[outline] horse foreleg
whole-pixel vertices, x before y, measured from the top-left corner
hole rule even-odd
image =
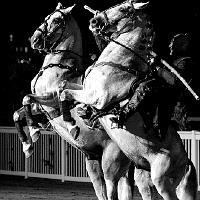
[[[33,142],[36,142],[38,139],[40,135],[40,131],[38,127],[37,129],[36,123],[33,118],[33,112],[32,114],[33,109],[32,105],[36,105],[35,111],[36,113],[38,112],[42,113],[41,112],[39,108],[39,105],[42,105],[50,107],[58,106],[58,98],[57,93],[49,93],[49,94],[41,96],[34,94],[29,94],[24,97],[23,100],[22,104],[23,104],[26,116],[27,124],[29,128],[30,134],[31,137]]]
[[[91,105],[98,109],[102,109],[106,107],[108,102],[107,99],[108,95],[106,91],[98,90],[95,91],[91,90],[87,89],[89,90],[84,89],[82,90],[74,90],[66,89],[62,91],[60,95],[60,99],[61,101],[65,101],[65,100],[69,102],[73,100],[84,104]]]
[[[18,136],[21,142],[22,142],[23,148],[23,152],[25,153],[25,157],[28,158],[32,155],[33,151],[33,148],[30,142],[29,141],[27,136],[25,132],[24,132],[22,120],[25,116],[25,112],[23,107],[20,108],[20,109],[14,112],[13,117],[13,121],[14,119],[15,126],[17,130]]]
[[[106,186],[104,178],[103,173],[101,166],[100,160],[88,160],[86,157],[86,168],[89,176],[94,188],[96,196],[97,196],[98,200],[107,200],[106,187]]]
[[[72,90],[66,89],[62,91],[60,95],[60,106],[63,117],[63,121],[64,121],[71,135],[76,137],[79,133],[80,132],[80,128],[77,126],[75,121],[71,115],[70,109],[70,105],[72,105],[74,101],[81,102],[81,104],[83,99],[88,95],[82,90]],[[79,96],[79,91],[82,94]],[[82,96],[83,95],[85,96],[82,98],[79,97]]]
[[[62,113],[63,117],[63,121],[64,121],[67,128],[69,132],[73,137],[76,140],[80,132],[80,128],[76,125],[76,121],[74,119],[71,115],[70,109],[69,107],[69,103],[66,101],[61,101],[60,104],[60,109]]]
[[[24,108],[26,116],[26,119],[30,134],[31,138],[33,142],[36,142],[40,136],[40,132],[39,128],[37,128],[35,123],[33,119],[31,108],[31,104],[24,104]]]
[[[38,127],[37,129],[35,122],[33,120],[31,110],[31,105],[25,105],[24,108],[26,113],[26,117],[27,123],[29,130],[32,141],[35,142],[39,139],[40,135],[40,131]]]
[[[92,91],[82,90],[72,90],[66,89],[62,91],[60,95],[60,103],[61,111],[63,115],[63,119],[66,123],[66,125],[71,135],[78,135],[80,131],[79,127],[77,126],[76,125],[75,120],[72,118],[69,107],[74,101],[82,103],[91,105],[95,105],[96,100],[93,99],[95,99]],[[100,106],[98,105],[97,109],[101,109],[102,108],[101,104]]]

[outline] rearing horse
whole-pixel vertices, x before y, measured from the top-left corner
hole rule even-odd
[[[133,90],[133,96],[139,92],[143,93],[142,89],[138,91],[133,87],[138,80],[144,79],[151,69],[148,63],[152,44],[151,38],[153,37],[152,28],[148,15],[142,11],[143,7],[148,3],[136,3],[132,1],[127,1],[110,8],[102,12],[95,12],[95,16],[90,22],[90,28],[93,33],[102,35],[106,39],[107,37],[110,41],[106,48],[105,48],[94,66],[90,68],[84,80],[83,86],[83,90],[75,90],[65,89],[61,94],[61,99],[63,102],[67,100],[70,101],[75,100],[92,106],[100,110],[107,108],[123,100],[131,100],[130,91]],[[197,196],[197,178],[195,168],[193,164],[188,158],[180,137],[173,127],[169,126],[166,136],[165,141],[161,143],[157,140],[155,130],[152,126],[146,125],[149,123],[153,125],[153,121],[156,111],[157,106],[153,94],[149,93],[141,102],[140,106],[132,105],[134,111],[121,126],[116,126],[113,121],[116,117],[115,113],[113,114],[108,113],[100,117],[100,121],[109,135],[118,145],[122,150],[135,164],[140,169],[149,172],[150,177],[158,192],[162,196],[164,200],[196,200]],[[148,91],[149,87],[142,87]],[[143,173],[138,173],[139,177]],[[143,95],[138,95],[142,98]],[[145,197],[149,200],[151,198]]]
[[[62,117],[59,106],[59,93],[62,87],[77,89],[82,89],[82,75],[84,69],[82,63],[82,37],[78,25],[72,16],[71,11],[74,6],[65,8],[59,3],[55,11],[46,17],[44,21],[31,37],[32,48],[47,52],[41,69],[32,81],[31,85],[33,94],[26,95],[23,100],[23,107],[14,113],[14,120],[22,141],[25,152],[28,151],[27,158],[32,154],[31,144],[28,142],[22,126],[20,126],[20,120],[26,116],[31,137],[33,142],[37,142],[40,132],[31,116],[40,113],[44,113],[47,117],[53,128],[60,136],[76,148],[82,151],[86,156],[86,168],[94,188],[96,194],[99,200],[108,200],[117,199],[117,195],[121,199],[127,200],[132,199],[133,180],[133,176],[128,176],[132,169],[134,173],[134,166],[130,167],[131,162],[113,141],[109,137],[103,129],[96,129],[92,130],[87,127],[76,111],[83,105],[75,105],[71,111],[73,117],[80,128],[80,134],[76,136],[71,134]],[[117,193],[117,186],[120,188]]]

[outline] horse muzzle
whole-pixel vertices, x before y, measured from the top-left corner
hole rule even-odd
[[[95,33],[93,32],[98,33],[103,30],[106,24],[104,20],[101,16],[97,16],[99,17],[95,17],[90,20],[89,30],[90,29],[93,33]]]
[[[31,41],[31,47],[34,49],[43,49],[44,47],[44,40],[41,33],[39,31],[35,31],[35,32],[31,38],[30,43]]]

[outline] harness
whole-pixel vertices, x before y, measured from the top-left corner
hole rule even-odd
[[[88,75],[95,67],[107,65],[117,68],[123,71],[125,71],[136,76],[136,78],[132,83],[130,89],[129,96],[124,98],[126,99],[130,98],[130,96],[134,94],[134,92],[139,85],[141,83],[148,80],[149,78],[150,77],[146,74],[148,73],[141,72],[130,67],[129,65],[129,67],[109,61],[109,62],[102,61],[104,62],[95,63],[92,65],[85,75],[85,79]],[[135,16],[133,14],[127,13],[124,16],[118,19],[114,22],[119,21],[124,18],[128,18],[120,29],[120,30],[114,33],[113,33],[111,37],[107,37],[107,36],[103,34],[103,30],[101,29],[99,33],[93,36],[98,37],[105,41],[109,43],[113,42],[123,47],[128,50],[134,54],[139,58],[146,64],[150,66],[149,61],[147,61],[141,56],[131,48],[117,41],[116,38],[122,34],[127,32],[132,28],[128,27],[128,22],[133,21],[133,20]],[[93,107],[93,112],[89,119],[92,123],[94,125],[96,120],[100,117],[104,116],[108,114],[113,114],[118,116],[118,118],[121,118],[123,112],[123,108],[120,107],[120,103],[118,101],[116,104],[109,106],[103,110],[98,110],[94,108]],[[131,101],[129,101],[124,108],[126,109],[126,114],[134,110],[135,110],[136,104],[135,106],[133,102],[135,99]],[[110,23],[109,21],[105,11],[103,11],[104,19],[105,17],[106,22],[105,26],[108,25],[112,25],[111,21]],[[145,95],[142,95],[137,102],[138,105]],[[100,50],[101,48],[99,40],[96,40],[98,46]],[[142,91],[138,91],[139,93]],[[127,26],[128,28],[126,29]]]
[[[41,68],[36,76],[36,78],[33,88],[33,93],[36,93],[35,88],[37,81],[38,80],[40,76],[42,76],[44,71],[49,68],[56,67],[58,67],[62,69],[67,69],[69,70],[69,74],[71,73],[73,77],[77,77],[81,75],[82,73],[83,75],[83,72],[75,68],[72,68],[72,67],[68,65],[58,64],[51,64],[53,63],[50,64],[46,66]],[[40,105],[40,107],[42,111],[43,112],[44,112],[48,119],[49,118],[51,121],[54,118],[59,117],[61,115],[60,108],[56,108],[53,110],[49,112],[48,112],[44,109],[42,105]],[[72,104],[70,109],[71,109],[77,105],[78,104],[74,104],[73,106]]]
[[[44,52],[46,54],[50,54],[48,53],[54,54],[58,54],[63,52],[67,52],[73,54],[78,57],[83,58],[83,56],[73,51],[68,49],[64,49],[58,50],[56,48],[62,41],[63,33],[64,35],[64,30],[66,27],[67,16],[69,19],[69,15],[67,15],[61,11],[62,10],[57,9],[46,18],[43,23],[44,25],[44,29],[40,28],[41,27],[37,28],[37,31],[40,31],[42,35],[44,43],[43,48],[44,49],[39,49],[40,52]],[[83,74],[83,71],[79,70],[76,68],[69,65],[66,65],[58,63],[51,63],[41,68],[36,76],[35,82],[33,86],[33,93],[36,93],[35,88],[37,82],[40,76],[42,76],[45,70],[49,68],[56,67],[60,68],[61,69],[65,69],[69,70],[69,74],[73,75],[71,76],[73,77],[77,77]],[[47,29],[48,28],[48,24],[47,22],[50,18],[55,12],[59,12],[60,13],[62,17],[62,21],[49,33]],[[40,108],[41,110],[50,120],[57,117],[61,115],[60,108],[56,108],[50,112],[48,112],[44,109],[42,105],[40,105]],[[50,48],[47,48],[46,42],[50,39],[55,31],[60,27],[62,28],[62,32],[59,37],[53,44]]]
[[[46,69],[54,67],[58,67],[62,69],[68,69],[70,74],[71,72],[75,78],[76,77],[82,74],[83,72],[75,68],[70,67],[72,66],[67,65],[67,66],[62,64],[56,63],[58,64],[52,64],[52,63],[48,65],[41,68],[36,76],[36,80],[34,85],[33,88],[33,93],[35,93],[35,87],[36,83],[40,76],[42,76],[43,73]]]

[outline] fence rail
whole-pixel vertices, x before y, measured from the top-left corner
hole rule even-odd
[[[25,178],[31,177],[35,177],[55,179],[60,179],[64,181],[68,180],[69,181],[90,182],[90,180],[86,170],[85,161],[85,157],[83,153],[69,144],[58,135],[53,133],[49,131],[41,131],[41,135],[40,140],[33,144],[34,148],[34,152],[32,156],[28,159],[26,159],[22,150],[22,145],[18,137],[16,129],[13,127],[0,127],[0,157],[1,155],[0,164],[0,174],[16,175],[25,176]]]
[[[25,159],[22,149],[22,145],[18,137],[16,129],[13,127],[0,127],[0,174],[24,176],[26,178],[30,177],[34,177],[54,179],[59,179],[63,181],[71,181],[86,182],[90,182],[90,180],[86,170],[85,163],[85,157],[83,153],[69,144],[58,135],[48,131],[41,131],[41,135],[40,140],[33,144],[34,146],[34,153],[29,159]],[[194,164],[197,172],[198,180],[198,190],[200,191],[200,135],[200,131],[179,131],[179,133],[189,157]]]

